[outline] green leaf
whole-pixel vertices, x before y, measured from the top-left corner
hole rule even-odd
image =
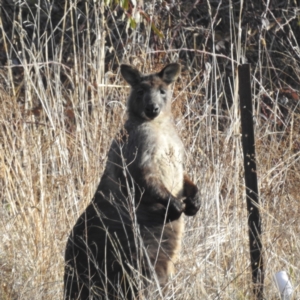
[[[121,5],[124,10],[128,10],[129,8],[129,0],[123,0],[122,3],[122,5]]]
[[[155,34],[156,34],[161,38],[165,37],[164,36],[162,32],[157,28],[153,22],[151,23],[151,27]]]
[[[136,27],[137,25],[135,20],[133,20],[135,19],[131,17],[129,18],[130,26],[132,29],[136,29]]]

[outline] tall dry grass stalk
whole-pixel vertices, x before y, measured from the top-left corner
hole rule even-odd
[[[102,6],[93,11],[96,22],[86,29],[85,40],[81,47],[77,47],[79,29],[75,26],[76,16],[71,16],[73,23],[71,33],[74,46],[69,54],[70,64],[63,62],[63,37],[58,43],[53,36],[39,37],[40,42],[37,47],[28,47],[23,36],[22,52],[18,54],[21,66],[16,66],[12,61],[1,68],[0,163],[0,299],[62,299],[64,260],[64,249],[69,232],[80,214],[91,200],[104,168],[107,150],[114,135],[123,122],[125,102],[129,91],[115,69],[110,73],[105,71],[105,57],[108,53],[104,43],[105,20],[101,15]],[[217,63],[215,49],[212,50],[210,63],[205,63],[205,68],[183,74],[175,88],[173,105],[177,126],[186,146],[187,166],[190,174],[200,187],[203,201],[201,211],[193,218],[186,218],[186,230],[181,257],[176,267],[178,273],[171,279],[168,299],[252,299],[252,293],[243,173],[243,164],[240,140],[236,74],[230,82],[230,93],[224,89],[227,79]],[[296,289],[295,300],[299,294],[300,268],[299,184],[300,180],[299,147],[299,113],[291,112],[289,125],[277,128],[273,118],[265,119],[256,109],[256,138],[258,173],[261,205],[265,270],[265,299],[280,299],[273,281],[273,274],[280,270],[287,270]],[[143,66],[143,72],[161,68],[162,63],[148,46],[149,40],[147,35],[145,47],[123,49],[123,61],[130,60]],[[229,58],[235,70],[237,61],[241,62],[244,51],[236,25],[232,19],[230,42],[235,49]],[[253,77],[253,96],[257,101],[266,92],[261,78]],[[164,61],[177,61],[178,52],[166,50]],[[45,50],[49,45],[53,46],[51,59],[47,58]],[[1,26],[2,39],[7,44],[11,43]],[[141,39],[138,28],[131,33],[137,40]],[[22,72],[20,79],[14,80],[14,72]],[[278,105],[274,105],[272,113],[278,115]],[[259,63],[256,67],[262,75],[264,71]],[[65,18],[73,12],[66,7]],[[146,32],[150,32],[150,24],[146,24]],[[270,96],[276,104],[276,94]],[[211,11],[212,25],[215,20]],[[221,105],[219,99],[227,100]],[[116,55],[114,61],[119,62]]]

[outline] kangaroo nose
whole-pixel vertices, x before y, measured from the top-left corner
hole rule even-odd
[[[159,106],[156,104],[148,104],[146,107],[146,111],[150,113],[155,113],[159,111]]]
[[[152,119],[158,116],[160,112],[160,109],[158,104],[148,104],[145,109],[146,116]]]

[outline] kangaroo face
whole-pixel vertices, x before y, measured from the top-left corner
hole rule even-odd
[[[148,75],[144,75],[130,65],[121,65],[121,73],[123,77],[132,87],[130,95],[128,99],[127,108],[129,113],[147,120],[153,120],[163,113],[167,113],[170,112],[171,106],[170,92],[169,85],[176,80],[180,72],[180,64],[169,64],[158,73]]]
[[[137,115],[145,119],[151,120],[159,116],[161,112],[165,110],[169,110],[170,104],[169,90],[167,85],[163,82],[157,78],[153,76],[153,78],[142,78],[141,83],[134,87],[129,98],[128,105],[128,111],[132,112]]]

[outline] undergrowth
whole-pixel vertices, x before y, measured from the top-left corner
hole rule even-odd
[[[246,61],[251,62],[256,146],[263,235],[262,239],[265,270],[265,283],[264,290],[266,299],[281,299],[272,277],[277,271],[286,270],[295,289],[295,300],[299,294],[300,263],[299,221],[300,143],[300,114],[298,106],[299,68],[299,48],[296,37],[300,28],[289,23],[293,9],[285,8],[281,21],[272,17],[271,8],[263,8],[272,27],[254,33],[253,29],[245,31],[246,14],[240,17],[239,2],[216,5],[206,2],[207,17],[199,16],[202,23],[194,28],[188,27],[189,16],[197,7],[197,1],[191,1],[180,10],[169,1],[163,3],[145,0],[144,11],[150,19],[136,16],[132,6],[129,20],[121,8],[88,2],[65,1],[58,7],[42,7],[43,1],[25,1],[18,11],[4,1],[1,8],[0,37],[1,41],[0,96],[1,106],[0,129],[0,299],[62,299],[63,292],[64,250],[69,232],[91,199],[104,169],[107,152],[113,137],[125,120],[125,105],[129,90],[120,76],[118,67],[120,62],[130,62],[144,72],[159,70],[165,63],[181,61],[183,68],[182,75],[173,88],[173,109],[176,125],[185,143],[188,172],[201,189],[202,208],[194,218],[186,218],[186,229],[181,256],[176,268],[176,275],[171,279],[168,299],[252,299],[252,289],[241,140],[237,74],[237,65]],[[288,46],[274,60],[270,53],[278,51],[276,42],[269,44],[268,36],[275,27],[280,28],[273,34],[282,34],[280,26],[289,26]],[[60,20],[51,20],[47,9],[60,9]],[[225,19],[228,26],[227,36],[223,34],[224,29],[219,26]],[[40,32],[40,19],[47,24],[43,33]],[[284,60],[280,57],[286,57],[285,68],[279,69]],[[176,27],[173,22],[179,18],[182,22]],[[286,72],[286,77],[278,76],[279,71]],[[13,27],[6,26],[14,18]],[[294,19],[300,18],[297,10]],[[251,38],[258,38],[252,45]],[[164,36],[154,29],[159,28]],[[288,76],[293,71],[293,80]],[[227,18],[220,19],[225,13]]]

